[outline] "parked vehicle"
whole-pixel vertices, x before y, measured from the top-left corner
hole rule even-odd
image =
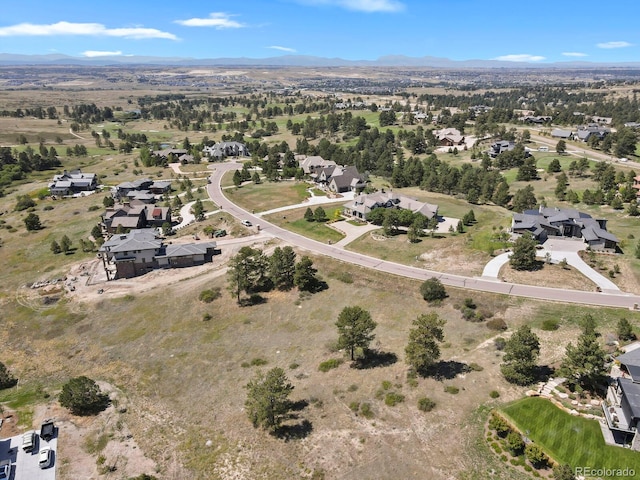
[[[55,426],[53,421],[49,420],[46,421],[41,424],[40,435],[40,437],[45,440],[48,441],[55,437]]]
[[[226,236],[227,234],[226,230],[223,229],[215,230],[213,235],[215,238],[222,237]]]
[[[41,469],[45,469],[51,466],[52,451],[49,446],[44,446],[39,452],[38,464]]]
[[[247,227],[251,227],[252,225],[252,223],[248,220],[242,220],[241,224]]]
[[[22,448],[25,452],[29,453],[33,451],[35,447],[36,439],[36,435],[35,431],[30,431],[23,434],[22,439]]]

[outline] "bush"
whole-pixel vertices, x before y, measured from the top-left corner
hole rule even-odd
[[[449,385],[444,387],[444,391],[447,393],[454,394],[458,394],[459,392],[459,388],[455,386],[451,385]]]
[[[300,366],[299,364],[294,362],[289,365],[289,369],[293,370],[298,368]]]
[[[205,303],[210,303],[212,302],[221,296],[221,292],[220,288],[213,288],[215,289],[210,289],[201,291],[199,295],[199,300]]]
[[[85,376],[70,379],[63,387],[59,397],[59,401],[62,406],[69,409],[74,415],[91,415],[96,414],[105,409],[109,404],[109,398],[107,394],[102,393],[96,382]]]
[[[475,371],[480,372],[478,371],[483,371],[483,367],[478,364],[474,362],[473,362],[469,364],[468,367],[471,371]]]
[[[360,403],[358,402],[352,402],[349,404],[349,408],[353,411],[357,413],[360,407]]]
[[[494,390],[492,390],[489,394],[490,397],[494,399],[498,398],[500,397],[500,393],[498,391]]]
[[[47,205],[43,207],[44,212],[45,211],[49,211],[54,209],[55,208],[51,205]]]
[[[203,321],[210,321],[212,319],[212,315],[208,313],[207,313],[203,315]]]
[[[507,325],[504,319],[499,318],[495,318],[488,321],[487,321],[486,325],[489,329],[497,331],[503,331],[508,329]]]
[[[320,363],[319,368],[320,372],[327,372],[332,369],[334,369],[338,367],[343,363],[343,359],[330,359],[328,360]]]
[[[496,349],[500,351],[504,349],[506,345],[506,339],[502,338],[503,337],[499,337],[494,340],[494,345]]]
[[[542,326],[542,330],[547,331],[554,331],[558,329],[559,327],[559,321],[556,319],[547,319],[543,321]]]
[[[369,403],[362,403],[360,406],[360,413],[363,417],[368,419],[373,418],[374,414]]]
[[[418,409],[421,411],[425,412],[429,412],[435,408],[436,404],[436,402],[427,397],[423,397],[418,400]]]
[[[548,458],[539,446],[533,443],[529,443],[525,449],[525,454],[527,458],[536,469],[541,468],[548,464]]]
[[[525,447],[524,441],[519,433],[512,430],[506,437],[506,441],[507,447],[512,454],[516,456],[521,454]]]
[[[4,364],[0,361],[0,389],[4,389],[12,387],[16,385],[18,381],[8,370]]]
[[[392,386],[392,382],[387,380],[383,380],[385,381],[382,381],[382,386],[383,390],[389,390]]]
[[[390,392],[386,394],[385,399],[384,401],[387,406],[394,406],[400,403],[404,402],[405,398],[404,395],[398,393],[392,392]]]
[[[267,364],[268,363],[267,360],[260,358],[255,358],[251,360],[250,365],[253,366],[262,366]]]
[[[447,297],[447,294],[443,284],[437,278],[433,277],[424,282],[420,287],[420,291],[422,295],[424,300],[428,302],[432,302],[441,300]]]
[[[491,418],[489,422],[489,427],[494,430],[495,430],[498,435],[503,438],[511,431],[511,429],[507,422],[501,417],[497,414],[493,413]]]

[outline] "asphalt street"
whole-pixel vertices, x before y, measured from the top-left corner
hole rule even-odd
[[[267,222],[265,219],[246,211],[229,201],[224,195],[220,183],[223,175],[228,171],[242,168],[242,163],[219,163],[212,166],[211,184],[207,186],[209,197],[226,212],[240,220],[250,220],[254,226],[259,225],[262,232],[281,239],[286,242],[313,253],[328,256],[344,262],[373,269],[382,272],[420,280],[425,280],[433,277],[437,278],[445,285],[467,289],[565,303],[627,308],[631,309],[640,305],[640,296],[621,292],[591,292],[508,283],[450,274],[418,268],[378,259],[346,250],[337,245],[328,245],[289,231]]]

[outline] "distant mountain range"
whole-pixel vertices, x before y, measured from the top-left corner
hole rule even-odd
[[[473,68],[553,68],[562,69],[585,68],[640,68],[640,62],[602,63],[579,61],[549,63],[531,62],[515,62],[492,60],[469,60],[459,61],[430,56],[418,57],[411,57],[400,55],[381,56],[376,60],[351,60],[298,55],[287,55],[264,58],[217,58],[203,59],[176,57],[132,56],[75,57],[59,54],[35,55],[25,55],[0,53],[0,66],[39,65],[115,66],[120,65],[212,66],[263,66],[286,67],[298,66],[303,67],[423,67],[456,69]]]

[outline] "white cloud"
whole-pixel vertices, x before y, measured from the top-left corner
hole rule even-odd
[[[97,57],[110,56],[118,56],[122,55],[122,51],[99,51],[89,50],[82,53],[83,56],[91,58]]]
[[[270,46],[266,47],[266,48],[278,50],[285,52],[288,52],[293,53],[297,50],[292,48],[280,46],[273,45],[275,46]]]
[[[588,56],[587,54],[579,52],[563,52],[562,54],[563,56],[572,57],[584,57]]]
[[[494,60],[514,62],[536,62],[540,61],[545,60],[546,57],[527,54],[511,54],[507,55],[503,55],[492,59]]]
[[[193,18],[185,20],[177,20],[174,22],[184,26],[193,27],[213,27],[217,29],[236,28],[242,28],[247,26],[243,24],[231,19],[231,15],[221,12],[214,12],[205,18]]]
[[[623,48],[632,46],[632,44],[628,42],[624,41],[610,41],[612,42],[599,43],[598,42],[597,47],[605,49],[608,49]]]
[[[341,7],[349,10],[366,12],[370,13],[375,12],[397,12],[402,11],[406,8],[404,4],[397,0],[299,0],[302,4],[321,5],[332,5]]]
[[[39,24],[23,23],[5,27],[0,27],[0,37],[19,36],[51,36],[70,35],[103,36],[118,37],[132,39],[139,39],[160,38],[174,40],[179,39],[173,34],[155,29],[138,27],[126,28],[107,28],[103,25],[98,23],[74,23],[62,21],[52,24]]]

